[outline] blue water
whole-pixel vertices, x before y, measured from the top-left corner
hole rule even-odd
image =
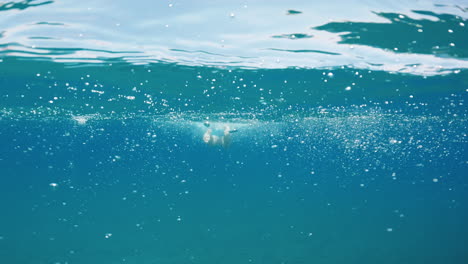
[[[464,1],[306,1],[113,1],[28,1],[0,3],[0,263],[38,264],[111,263],[173,264],[186,263],[275,263],[280,264],[337,263],[468,263],[468,141],[467,137],[468,55],[468,2]],[[228,148],[203,143],[207,121],[215,136],[222,137],[226,126],[237,130]]]

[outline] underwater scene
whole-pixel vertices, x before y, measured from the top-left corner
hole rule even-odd
[[[234,264],[433,263],[468,264],[468,0],[377,1],[237,0],[208,0],[110,1],[0,0],[0,264],[17,264]]]

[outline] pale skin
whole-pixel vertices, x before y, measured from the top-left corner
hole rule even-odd
[[[208,128],[204,135],[203,136],[203,141],[207,144],[213,146],[221,146],[225,148],[229,147],[231,143],[231,135],[229,126],[225,126],[224,132],[223,136],[220,136],[212,135],[212,129]]]

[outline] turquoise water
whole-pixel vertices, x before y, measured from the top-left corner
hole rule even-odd
[[[468,209],[467,97],[468,87],[468,3],[464,1],[322,1],[155,1],[29,1],[0,3],[0,263],[70,263],[202,263],[275,263],[279,264],[336,263],[468,263]],[[237,130],[228,148],[203,143],[207,123],[219,138],[226,126]]]

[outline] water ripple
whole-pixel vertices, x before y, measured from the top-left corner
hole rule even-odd
[[[170,3],[144,1],[137,5],[122,1],[114,1],[111,6],[105,2],[95,2],[90,0],[62,2],[30,1],[1,3],[0,30],[0,57],[24,57],[30,59],[45,59],[61,62],[78,62],[83,61],[101,63],[121,58],[133,64],[174,63],[190,66],[231,67],[248,69],[321,68],[338,68],[349,65],[356,69],[384,71],[420,75],[432,75],[449,74],[455,71],[468,68],[467,16],[465,10],[457,1],[451,0],[433,4],[424,2],[405,3],[384,1],[364,5],[356,0],[345,4],[336,0],[311,4],[307,1],[296,0],[294,4],[257,2],[248,4],[235,0],[220,6],[207,0],[194,3],[187,0]],[[330,4],[337,8],[330,9]]]
[[[347,44],[364,45],[387,50],[398,53],[406,53],[433,54],[440,57],[444,57],[449,56],[457,58],[468,58],[468,38],[467,20],[455,15],[445,14],[438,14],[428,11],[413,11],[413,13],[428,16],[428,18],[416,19],[410,17],[403,14],[395,13],[374,13],[378,16],[383,18],[387,21],[380,23],[352,22],[348,21],[342,22],[333,22],[313,28],[318,30],[322,30],[334,33],[340,33],[341,40],[338,43]]]
[[[37,3],[35,3],[39,1],[33,0],[25,0],[17,2],[13,1],[12,1],[5,3],[0,3],[0,12],[3,11],[7,11],[16,9],[19,10],[24,10],[31,7],[35,7],[39,6],[46,5],[54,3],[54,1],[46,1]]]

